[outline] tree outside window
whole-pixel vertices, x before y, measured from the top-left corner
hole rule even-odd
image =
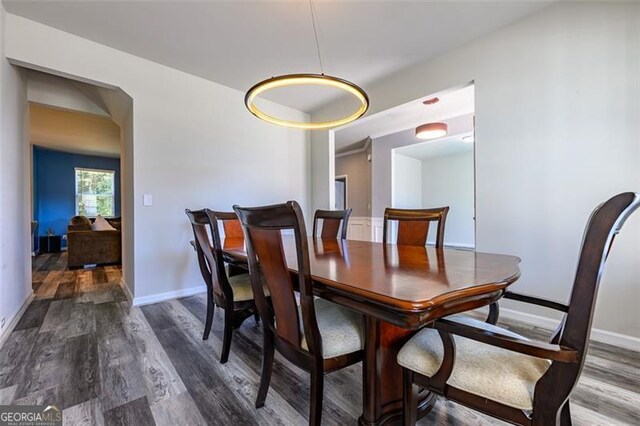
[[[106,217],[113,217],[115,214],[115,172],[110,170],[100,170],[77,168],[75,169],[76,185],[76,215],[81,215],[91,217],[99,215]]]

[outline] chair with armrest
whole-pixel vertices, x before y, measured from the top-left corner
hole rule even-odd
[[[390,221],[398,221],[398,227],[396,244],[401,245],[424,246],[426,245],[428,233],[431,222],[437,222],[437,231],[435,247],[439,248],[443,247],[446,218],[449,210],[449,206],[437,208],[427,209],[406,209],[386,208],[384,213],[383,236],[383,243],[389,243]]]
[[[321,424],[324,374],[338,370],[358,362],[362,359],[363,347],[362,318],[359,314],[320,298],[314,299],[311,277],[308,242],[301,208],[296,202],[290,201],[285,204],[253,208],[234,207],[244,228],[251,279],[257,306],[264,327],[263,364],[260,385],[256,401],[256,408],[264,405],[270,383],[275,349],[294,365],[309,372],[311,376],[310,409],[309,423],[315,425]],[[282,230],[293,230],[296,248],[300,305],[296,301],[292,276],[289,271],[283,248]],[[262,290],[262,283],[270,290],[272,304],[268,300]]]
[[[313,232],[313,238],[318,236],[317,232],[319,221],[322,220],[322,228],[320,236],[323,239],[332,239],[339,238],[343,240],[347,238],[348,221],[352,211],[351,207],[344,210],[316,210],[314,215]]]
[[[215,306],[222,308],[225,312],[223,345],[220,362],[223,363],[227,362],[230,350],[233,330],[238,328],[246,318],[256,313],[253,293],[251,289],[250,278],[247,273],[228,276],[223,256],[218,222],[222,220],[225,231],[232,235],[235,229],[239,229],[239,222],[235,213],[217,212],[206,209],[193,211],[186,208],[185,212],[190,220],[194,235],[194,240],[190,242],[197,252],[199,267],[207,288],[207,312],[203,340],[207,340],[211,329]],[[236,221],[236,226],[228,222]],[[210,239],[207,227],[212,235]]]
[[[408,341],[398,354],[398,362],[403,367],[404,387],[404,417],[406,426],[414,424],[416,413],[416,393],[415,384],[474,409],[515,424],[526,425],[571,425],[569,397],[578,380],[585,360],[600,277],[615,236],[631,213],[640,206],[640,194],[621,193],[596,208],[589,219],[584,235],[576,274],[568,306],[536,297],[507,292],[505,296],[510,299],[564,312],[562,321],[548,343],[535,342],[502,328],[457,314],[437,321],[432,328],[421,330]]]

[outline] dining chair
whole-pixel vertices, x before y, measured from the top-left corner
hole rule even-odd
[[[431,222],[437,222],[436,248],[443,248],[446,219],[449,210],[449,206],[429,209],[406,209],[386,208],[384,213],[383,236],[383,243],[389,243],[390,221],[397,221],[398,225],[396,244],[402,245],[425,246]]]
[[[314,215],[313,230],[313,236],[317,237],[317,232],[319,221],[322,220],[322,228],[320,236],[323,239],[336,239],[340,234],[340,239],[345,240],[347,237],[348,222],[352,211],[351,207],[344,210],[316,210]],[[340,228],[341,222],[343,227]]]
[[[421,330],[406,343],[398,354],[398,362],[403,368],[404,392],[404,425],[414,425],[416,418],[416,384],[448,399],[514,424],[525,425],[571,425],[569,397],[578,380],[585,361],[600,278],[615,236],[619,232],[625,221],[640,206],[640,194],[627,192],[617,195],[597,207],[589,218],[584,235],[572,290],[568,305],[536,297],[507,292],[506,298],[560,311],[564,314],[559,326],[547,343],[531,341],[511,331],[461,315],[450,316],[436,322],[433,327]]]
[[[363,320],[359,314],[323,299],[314,297],[310,266],[308,241],[302,211],[297,202],[290,201],[285,204],[253,208],[234,207],[244,227],[251,281],[256,297],[256,304],[264,327],[263,363],[259,389],[255,405],[260,408],[264,405],[270,383],[275,349],[289,361],[298,367],[310,373],[311,379],[309,424],[321,425],[324,374],[338,370],[362,360],[364,339],[362,330]],[[287,259],[283,248],[282,233],[285,229],[294,233],[285,237],[295,239],[295,260],[298,271],[297,276],[300,304],[296,302],[294,279],[290,273]],[[271,304],[260,290],[262,281],[271,294]]]
[[[206,319],[203,340],[207,340],[210,334],[214,314],[215,306],[225,310],[224,323],[223,345],[220,362],[226,363],[229,355],[233,331],[239,327],[247,317],[257,314],[249,274],[245,272],[234,275],[228,274],[222,253],[220,233],[218,223],[222,221],[226,238],[237,234],[241,229],[236,213],[217,212],[206,209],[193,211],[186,208],[185,212],[190,220],[194,235],[192,243],[196,250],[201,273],[207,288],[207,306]],[[211,237],[209,237],[208,227],[210,231]]]

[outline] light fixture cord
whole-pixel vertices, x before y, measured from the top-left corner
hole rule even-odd
[[[311,13],[311,17],[313,26],[315,42],[316,46],[319,63],[321,72],[324,76],[324,71],[323,64],[321,56],[318,35],[318,31],[316,25],[316,19],[312,2],[312,0],[309,0],[309,4]]]

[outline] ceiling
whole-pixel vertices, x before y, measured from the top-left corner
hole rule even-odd
[[[279,74],[297,72],[320,72],[314,41],[309,6],[307,1],[257,2],[229,1],[187,2],[183,0],[168,1],[104,1],[96,2],[33,0],[4,0],[5,8],[9,12],[225,85],[244,92],[257,81]],[[319,38],[325,73],[340,76],[364,87],[388,75],[413,64],[427,60],[537,11],[552,3],[544,0],[498,1],[472,1],[379,2],[341,2],[315,1],[314,6],[319,26]],[[323,94],[297,89],[269,95],[269,99],[300,110],[309,112],[336,98],[336,93]]]
[[[31,103],[29,114],[30,121],[29,136],[32,144],[51,149],[79,154],[119,157],[120,149],[120,128],[110,118],[82,112],[59,109]]]
[[[335,131],[335,150],[337,154],[360,148],[368,138],[375,138],[417,127],[418,125],[433,121],[444,121],[454,117],[458,117],[474,112],[474,86],[470,85],[464,88],[452,90],[434,95],[424,96],[416,100],[364,118],[343,127]],[[435,96],[440,100],[436,104],[425,106],[422,102]]]
[[[465,134],[466,135],[458,135],[448,138],[443,138],[431,141],[427,141],[395,149],[394,152],[400,154],[410,157],[416,158],[421,160],[425,160],[436,157],[440,157],[459,154],[466,152],[472,152],[474,148],[473,142],[464,140],[461,138],[464,136],[470,136]]]
[[[85,94],[85,87],[95,87],[93,86],[45,73],[32,70],[25,69],[24,74],[27,78],[27,99],[33,103],[54,107],[65,110],[78,111],[110,118],[110,114],[105,108]]]

